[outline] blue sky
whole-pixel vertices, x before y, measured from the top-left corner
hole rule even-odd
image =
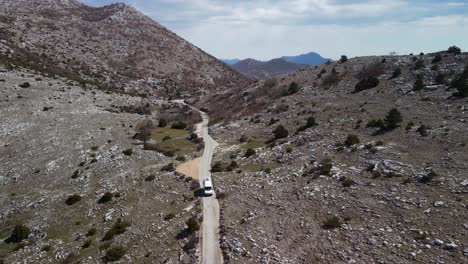
[[[282,0],[122,0],[118,1],[108,0],[82,0],[83,3],[94,6],[100,6],[116,2],[128,3],[176,33],[207,52],[219,58],[253,58],[265,60],[285,55],[294,55],[315,51],[326,57],[337,58],[344,53],[350,57],[369,55],[385,55],[392,51],[402,54],[437,51],[445,49],[452,45],[456,45],[466,51],[468,50],[468,0]]]

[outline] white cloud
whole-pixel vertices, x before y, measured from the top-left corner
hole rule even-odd
[[[283,55],[292,55],[303,52],[316,51],[326,56],[336,58],[343,54],[350,56],[384,54],[394,50],[403,53],[440,50],[452,45],[458,45],[464,50],[468,49],[468,36],[465,32],[468,27],[468,5],[461,1],[444,2],[436,0],[254,0],[123,0],[133,5],[162,24],[201,48],[215,56],[225,58],[241,58],[252,57],[260,59],[267,59]],[[107,3],[114,0],[84,0],[96,3]]]

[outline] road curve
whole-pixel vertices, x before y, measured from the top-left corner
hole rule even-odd
[[[203,214],[202,233],[201,237],[202,243],[202,264],[223,264],[223,258],[219,243],[220,239],[219,234],[219,226],[220,210],[218,201],[215,193],[213,196],[207,197],[203,197],[202,201],[203,209]],[[201,186],[203,186],[203,180],[208,178],[214,183],[211,178],[211,163],[214,151],[218,144],[209,134],[208,128],[209,118],[207,114],[191,106],[190,107],[199,112],[202,117],[202,122],[197,124],[196,128],[198,136],[203,138],[205,146],[202,158],[200,159],[199,168],[199,181]],[[185,104],[182,100],[176,100],[177,103]]]

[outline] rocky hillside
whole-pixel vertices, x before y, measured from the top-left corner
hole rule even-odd
[[[283,59],[275,59],[265,62],[258,61],[253,59],[245,59],[230,66],[238,72],[255,79],[268,79],[276,75],[284,74],[294,72],[306,66],[304,65],[289,62]]]
[[[226,263],[466,263],[468,256],[468,218],[466,198],[468,191],[468,124],[468,54],[441,53],[425,55],[353,58],[345,62],[334,62],[254,84],[241,92],[234,90],[214,98],[211,113],[215,115],[220,104],[226,109],[233,109],[231,120],[222,122],[211,128],[215,138],[221,144],[214,160],[215,180],[222,198],[222,242]],[[225,106],[230,102],[236,102],[230,107]]]
[[[124,4],[115,4],[97,8],[86,6],[75,0],[0,0],[0,48],[1,60],[14,64],[49,72],[52,76],[59,75],[85,83],[98,84],[104,88],[135,93],[177,96],[201,94],[221,90],[241,84],[249,83],[247,79],[229,68],[215,58],[207,54],[133,8]]]
[[[202,147],[199,141],[186,139],[191,135],[190,130],[168,128],[181,120],[185,122],[191,118],[189,109],[173,103],[126,94],[117,94],[91,87],[84,89],[78,82],[62,78],[50,78],[38,72],[20,68],[11,69],[0,64],[0,165],[0,263],[101,263],[120,257],[122,263],[195,263],[197,257],[195,253],[198,242],[197,235],[187,232],[186,221],[200,215],[198,198],[194,197],[190,179],[174,174],[174,166],[201,154]]]

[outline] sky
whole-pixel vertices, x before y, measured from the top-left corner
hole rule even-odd
[[[290,0],[112,0],[80,0],[84,3],[93,6],[101,6],[116,2],[124,2],[131,5],[169,29],[205,51],[218,58],[251,58],[266,60],[282,56],[297,55],[314,51],[325,57],[336,59],[343,55],[350,57],[373,55],[387,55],[391,52],[402,54],[439,51],[455,45],[468,52],[468,0]]]

